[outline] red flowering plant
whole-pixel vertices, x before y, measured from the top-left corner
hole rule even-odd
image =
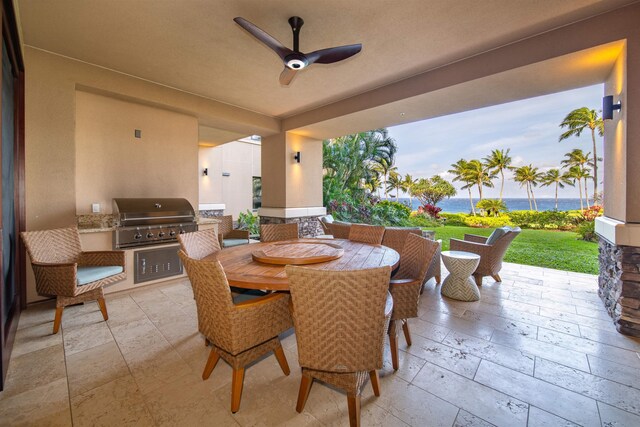
[[[423,205],[418,207],[417,213],[427,215],[432,218],[439,219],[440,219],[439,213],[442,211],[442,208],[436,206],[431,204],[425,204]]]

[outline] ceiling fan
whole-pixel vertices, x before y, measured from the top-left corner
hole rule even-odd
[[[314,63],[328,64],[337,62],[348,58],[356,54],[361,51],[362,45],[358,44],[348,45],[323,49],[306,54],[299,51],[299,37],[300,29],[304,23],[302,18],[295,16],[288,19],[293,32],[293,50],[286,47],[276,39],[261,29],[245,19],[240,17],[234,18],[234,21],[260,41],[275,52],[283,60],[285,68],[280,75],[279,80],[282,85],[289,86],[297,71],[301,70]]]

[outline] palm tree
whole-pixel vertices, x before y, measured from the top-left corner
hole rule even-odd
[[[588,168],[581,167],[581,166],[576,165],[570,167],[566,175],[573,180],[578,182],[579,187],[581,210],[585,209],[582,202],[582,181],[584,180],[586,187],[586,183],[587,179],[591,176]],[[589,204],[586,192],[586,188],[585,187],[585,192],[586,206],[589,207]]]
[[[588,195],[587,181],[590,175],[584,176],[584,174],[590,172],[590,169],[586,168],[586,166],[593,166],[593,163],[590,158],[590,153],[585,153],[579,149],[575,149],[570,152],[564,155],[568,158],[560,162],[567,167],[571,167],[575,166],[579,168],[581,177],[584,181],[585,189],[585,201],[587,206],[590,206]]]
[[[416,180],[413,179],[411,175],[407,174],[406,174],[403,181],[402,180],[402,185],[401,189],[407,194],[409,195],[409,205],[412,210],[413,210],[412,200],[413,196],[413,189],[415,185],[416,181]]]
[[[470,180],[469,176],[467,176],[466,172],[468,168],[468,163],[465,159],[460,159],[455,163],[450,165],[452,169],[448,170],[448,172],[454,175],[453,181],[459,181],[465,184],[460,189],[467,189],[468,191],[470,201],[471,211],[474,216],[476,215],[475,208],[472,197],[471,190],[472,186],[474,185],[474,181]]]
[[[479,201],[483,200],[483,195],[482,191],[483,187],[494,187],[492,180],[496,175],[490,172],[486,165],[479,161],[474,159],[468,162],[464,174],[478,187],[479,195]]]
[[[590,129],[592,138],[593,150],[593,170],[594,194],[598,194],[598,185],[597,152],[595,136],[596,130],[602,138],[604,131],[604,124],[602,119],[596,110],[588,109],[586,106],[572,111],[566,116],[560,125],[561,128],[565,127],[569,129],[560,135],[559,142],[572,136],[579,137],[584,129]]]
[[[534,206],[536,211],[538,210],[537,204],[533,190],[533,187],[537,186],[540,181],[542,177],[542,173],[538,169],[538,168],[531,165],[527,165],[515,169],[514,180],[520,183],[521,186],[525,186],[527,191],[528,201],[529,199],[530,210],[533,210]],[[532,205],[532,199],[533,200],[533,207]]]
[[[554,168],[547,171],[546,173],[542,178],[542,186],[548,186],[555,185],[555,210],[558,210],[558,188],[564,188],[565,184],[573,186],[572,178],[565,174],[561,174],[559,169]]]
[[[395,201],[397,202],[399,199],[399,193],[401,188],[403,184],[403,180],[401,176],[396,171],[397,168],[392,168],[395,170],[390,170],[389,177],[387,183],[387,190],[390,191],[396,190]]]
[[[499,172],[501,176],[501,180],[500,195],[499,199],[501,202],[503,197],[504,179],[504,170],[508,170],[512,162],[512,159],[509,155],[510,149],[504,150],[496,150],[491,151],[491,154],[483,159],[486,167],[494,174]]]

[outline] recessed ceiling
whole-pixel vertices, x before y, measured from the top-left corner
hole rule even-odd
[[[445,64],[566,24],[634,2],[627,0],[544,0],[531,1],[487,0],[428,1],[424,0],[372,0],[366,3],[352,0],[295,1],[287,0],[202,1],[190,0],[145,0],[129,1],[97,0],[17,0],[23,38],[26,45],[52,52],[274,117],[287,117],[361,93]],[[317,64],[299,73],[290,87],[283,87],[277,82],[283,64],[276,55],[232,21],[235,16],[242,16],[291,47],[291,30],[286,20],[295,14],[306,20],[301,32],[301,50],[305,52],[344,44],[363,43],[362,53],[342,62],[329,65]]]

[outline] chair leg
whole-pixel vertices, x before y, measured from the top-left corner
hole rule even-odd
[[[473,275],[475,282],[477,286],[482,286],[482,282],[483,276],[479,275]]]
[[[497,274],[490,276],[497,282],[502,282],[501,278],[500,278],[499,274]]]
[[[234,368],[232,375],[232,387],[231,408],[231,412],[235,413],[239,410],[242,392],[243,386],[244,373],[245,369],[244,368]]]
[[[218,353],[216,352],[214,348],[212,348],[204,369],[202,376],[203,380],[207,380],[216,366],[218,362],[220,357]]]
[[[404,332],[405,339],[407,343],[407,346],[411,346],[412,344],[410,332],[408,323],[408,319],[404,319],[402,322],[403,334]]]
[[[285,355],[283,351],[282,345],[278,345],[280,346],[274,350],[274,354],[284,374],[288,376],[290,373],[290,369]]]
[[[57,307],[56,309],[53,328],[53,334],[58,334],[61,323],[64,307]]]
[[[397,371],[399,366],[398,357],[398,340],[396,328],[396,321],[391,320],[389,328],[389,332],[390,350],[392,358],[392,364],[394,371]]]
[[[374,393],[375,396],[379,397],[380,395],[380,391],[379,378],[377,370],[373,370],[368,372],[370,373],[369,374],[372,386]]]
[[[106,322],[109,319],[106,304],[106,302],[103,296],[97,299],[97,301],[101,312],[102,312],[103,318]]]
[[[300,385],[296,409],[297,412],[300,413],[302,412],[306,404],[307,399],[309,395],[311,387],[313,383],[313,378],[307,375],[303,374],[302,373],[302,377]]]
[[[360,404],[361,400],[360,395],[352,396],[348,395],[347,398],[348,402],[349,418],[350,427],[360,427],[360,409],[361,405]]]

